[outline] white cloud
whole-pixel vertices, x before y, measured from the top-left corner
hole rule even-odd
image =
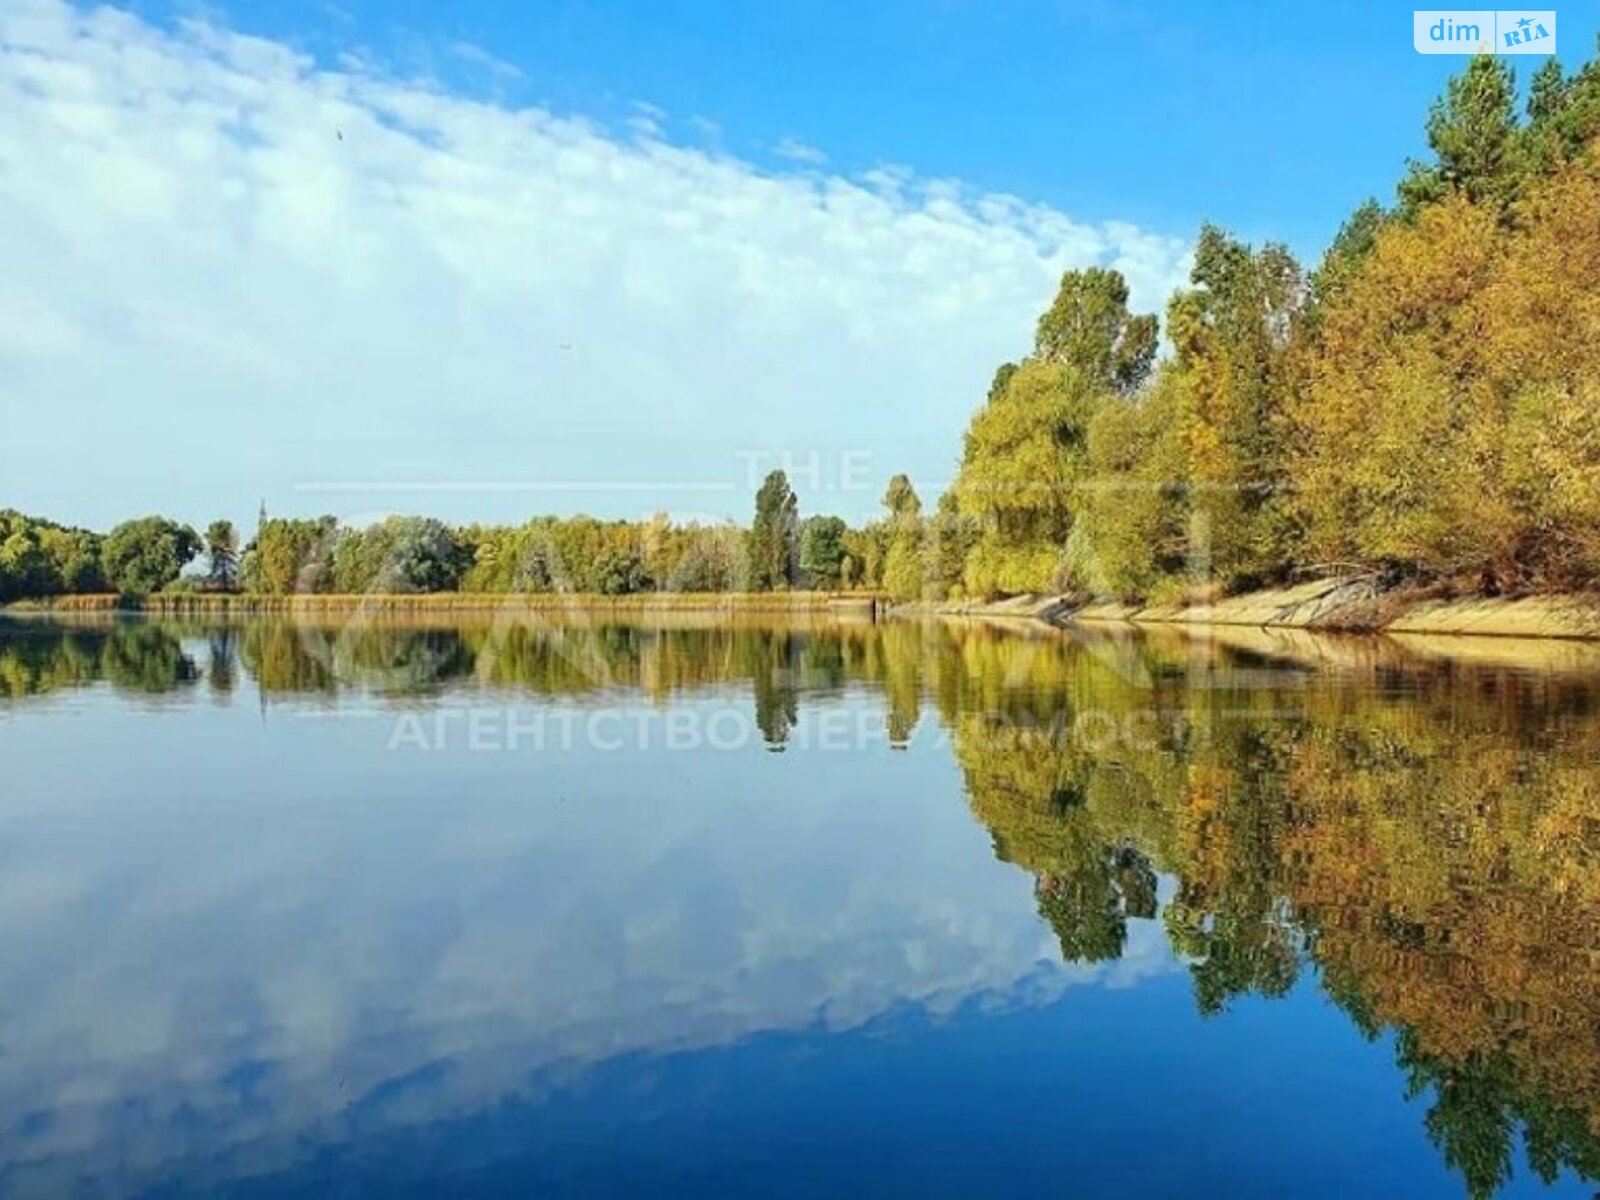
[[[694,115],[688,118],[688,125],[702,137],[713,140],[722,138],[724,132],[722,127],[719,123],[701,115]]]
[[[783,158],[806,165],[821,165],[827,161],[827,155],[818,149],[792,137],[784,137],[774,147],[774,153]]]
[[[668,115],[663,108],[647,102],[637,101],[632,104],[633,114],[627,118],[626,124],[639,139],[660,140],[665,137],[665,122]]]
[[[522,70],[472,42],[460,40],[451,43],[450,50],[463,62],[487,72],[491,77],[503,82],[522,80],[525,76]]]
[[[719,481],[724,489],[661,496],[661,505],[743,516],[749,503],[739,450],[770,449],[829,465],[847,452],[870,454],[875,486],[844,494],[828,465],[800,486],[803,505],[855,514],[872,509],[883,477],[901,468],[926,481],[947,476],[966,419],[998,362],[1021,351],[1061,269],[1097,261],[1122,267],[1141,306],[1158,307],[1180,276],[1184,244],[1128,225],[1081,223],[1049,207],[888,170],[861,181],[816,171],[774,175],[716,152],[614,133],[583,119],[469,99],[359,65],[322,66],[284,46],[195,21],[169,32],[114,9],[79,10],[57,0],[7,0],[0,28],[0,314],[22,314],[0,334],[0,406],[9,437],[4,502],[91,523],[158,508],[189,519],[250,514],[262,494],[279,510],[425,508],[445,516],[507,518],[551,506],[633,514],[653,504],[643,493],[297,495],[305,480]]]

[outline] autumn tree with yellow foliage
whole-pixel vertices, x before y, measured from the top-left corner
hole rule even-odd
[[[1086,480],[1088,430],[1099,408],[1140,387],[1156,351],[1156,318],[1129,312],[1127,284],[1118,272],[1094,268],[1066,273],[1051,308],[1040,319],[1033,353],[1019,364],[1006,364],[997,371],[986,404],[974,417],[966,435],[963,459],[954,487],[958,512],[975,523],[980,531],[967,556],[963,583],[970,594],[981,596],[1058,590],[1067,584],[1066,544],[1081,504],[1080,487]]]
[[[1521,120],[1514,75],[1503,59],[1479,57],[1452,81],[1426,121],[1432,161],[1411,164],[1391,211],[1369,201],[1354,212],[1315,271],[1306,276],[1283,245],[1249,246],[1208,224],[1197,241],[1190,284],[1167,305],[1168,352],[1154,370],[1155,319],[1129,313],[1126,286],[1114,271],[1070,272],[1040,323],[1032,356],[1002,368],[967,434],[955,505],[982,530],[966,553],[963,586],[982,597],[1053,590],[1130,599],[1161,599],[1201,590],[1243,591],[1307,574],[1366,570],[1381,578],[1441,581],[1490,591],[1580,589],[1600,586],[1600,104],[1600,65],[1567,75],[1552,61],[1535,73]]]

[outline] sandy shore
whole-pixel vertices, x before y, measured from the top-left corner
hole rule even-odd
[[[1240,595],[1208,603],[1160,606],[1146,606],[1101,602],[1082,604],[1062,596],[1024,596],[996,603],[917,606],[913,608],[938,614],[1043,620],[1053,624],[1119,624],[1367,632],[1415,635],[1469,635],[1511,638],[1600,640],[1600,595],[1553,595],[1507,598],[1467,597],[1444,599],[1406,592],[1380,592],[1369,579],[1335,578]]]

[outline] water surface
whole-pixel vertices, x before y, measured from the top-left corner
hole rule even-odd
[[[539,625],[471,617],[421,624],[383,618],[334,624],[0,621],[0,1194],[21,1196],[1074,1194],[1090,1196],[1592,1196],[1600,1163],[1600,652],[1580,646],[1231,635],[1213,640],[948,624]]]

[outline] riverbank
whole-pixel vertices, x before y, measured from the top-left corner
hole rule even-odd
[[[1414,590],[1381,591],[1370,578],[1340,577],[1198,603],[1159,605],[1084,602],[1062,595],[1018,596],[995,602],[918,603],[892,606],[873,594],[812,592],[734,593],[642,593],[629,595],[448,593],[265,596],[238,594],[176,593],[133,599],[109,594],[61,597],[10,605],[4,612],[51,614],[139,614],[193,618],[273,616],[325,619],[456,615],[603,618],[637,620],[692,618],[700,622],[755,617],[778,619],[875,619],[880,615],[960,617],[1021,624],[1170,626],[1543,639],[1600,640],[1600,596],[1450,597]]]
[[[132,598],[110,594],[70,596],[12,604],[3,611],[26,614],[125,613],[184,617],[307,616],[311,617],[392,614],[478,614],[579,615],[644,617],[658,615],[851,617],[872,619],[881,608],[881,600],[872,594],[805,592],[756,593],[641,593],[618,596],[567,593],[505,594],[475,593],[253,595],[249,594],[178,593]]]
[[[1600,595],[1552,595],[1517,597],[1445,596],[1417,590],[1381,590],[1371,578],[1339,577],[1204,602],[1167,605],[1135,605],[1105,602],[1080,603],[1063,596],[1024,596],[992,604],[953,604],[930,606],[938,615],[1041,620],[1060,627],[1076,624],[1116,624],[1309,630],[1313,631],[1600,640]]]

